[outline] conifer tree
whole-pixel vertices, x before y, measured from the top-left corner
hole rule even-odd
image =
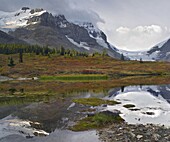
[[[23,53],[24,52],[20,51],[19,56],[19,62],[22,63],[23,63]]]
[[[13,58],[11,57],[9,60],[9,64],[7,65],[11,67],[15,66]]]
[[[140,59],[140,63],[143,63],[143,61],[141,57]]]
[[[61,47],[60,51],[60,55],[64,56],[63,55],[65,54],[65,50],[64,47]]]

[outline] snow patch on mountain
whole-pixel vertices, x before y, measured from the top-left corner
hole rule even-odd
[[[98,44],[102,46],[103,47],[108,48],[108,46],[104,40],[100,37],[96,37],[98,38],[95,38]]]
[[[160,48],[170,39],[168,39],[164,41],[159,43],[153,47],[157,47]]]
[[[168,52],[167,51],[166,56],[169,56],[170,54],[170,52]]]
[[[169,45],[170,47],[170,39],[168,38],[169,39],[165,40],[162,42],[156,45],[147,52],[149,56],[150,55],[151,56],[155,55],[157,60],[162,60],[169,61],[170,50]]]
[[[67,38],[63,38],[62,41],[55,41],[52,46],[55,46],[59,44],[59,42],[63,42],[63,45],[68,46],[69,42],[71,42],[70,45],[74,44],[75,46],[74,46],[69,48],[73,48],[78,49],[75,47],[83,48],[90,51],[91,52],[103,52],[104,50],[108,51],[108,55],[112,56],[112,57],[120,59],[120,55],[118,52],[119,50],[115,47],[110,44],[107,40],[107,36],[97,27],[97,25],[94,26],[92,23],[88,22],[79,22],[67,21],[64,15],[57,15],[56,13],[54,17],[50,12],[49,14],[46,10],[40,9],[31,9],[27,7],[25,7],[15,12],[1,12],[0,10],[0,30],[1,30],[10,34],[13,36],[17,36],[17,38],[20,38],[24,40],[30,44],[33,40],[33,43],[41,43],[46,45],[51,43],[50,42],[42,41],[40,37],[37,41],[34,41],[35,37],[36,37],[34,33],[32,31],[36,29],[38,27],[43,25],[44,26],[49,27],[55,30],[58,34],[59,35],[54,34],[55,38],[57,36],[64,36]],[[16,29],[21,27],[26,28],[28,29],[26,30],[30,30],[30,35],[32,35],[29,40],[28,37],[22,37],[21,31]],[[26,27],[29,25],[33,25],[28,28]],[[48,36],[45,34],[41,36]],[[10,32],[8,31],[14,31],[12,32],[8,33]],[[48,40],[52,40],[51,38]],[[34,31],[37,32],[39,31]]]
[[[67,25],[61,22],[59,26],[61,28],[66,28],[67,26]]]
[[[0,11],[0,29],[6,32],[10,30],[15,30],[16,28],[28,26],[28,19],[29,19],[35,16],[39,16],[46,12],[47,11],[42,9],[36,10],[32,10],[28,8],[28,9],[25,10],[21,9],[15,12],[6,12]],[[32,23],[30,24],[36,24],[36,22]]]
[[[125,56],[129,57],[131,61],[132,60],[136,60],[140,61],[138,60],[149,61],[155,61],[157,58],[157,54],[158,56],[159,51],[155,52],[154,53],[149,55],[147,52],[148,51],[131,51],[119,50],[119,53],[124,55]]]
[[[100,45],[105,48],[109,48],[107,43],[106,42],[102,37],[102,31],[100,30],[91,23],[89,22],[77,22],[76,20],[75,24],[81,26],[79,27],[84,27],[88,32],[90,37],[96,40],[96,42]]]
[[[119,51],[119,53],[125,55],[123,56],[127,56],[132,60],[138,60],[142,59],[144,61],[153,61],[162,60],[162,58],[167,57],[170,55],[170,51],[168,45],[167,45],[170,39],[166,39],[168,40],[165,40],[154,46],[149,50],[147,51],[138,51],[134,52],[122,50]]]
[[[85,42],[80,42],[80,44],[76,42],[72,39],[67,36],[66,36],[69,41],[73,44],[78,47],[83,48],[87,50],[90,50],[90,47],[87,46],[89,45]]]

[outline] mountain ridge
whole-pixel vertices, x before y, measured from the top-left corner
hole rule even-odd
[[[107,36],[100,30],[96,27],[94,27],[92,23],[86,22],[87,23],[96,30],[95,30],[90,29],[90,27],[86,27],[81,25],[70,22],[66,19],[64,15],[57,15],[55,16],[45,10],[41,9],[31,9],[27,7],[25,7],[20,10],[16,12],[13,12],[10,16],[10,14],[5,17],[1,18],[0,27],[5,30],[7,31],[7,30],[10,26],[11,28],[9,31],[9,35],[15,37],[28,43],[29,44],[48,45],[46,46],[53,47],[60,47],[62,46],[67,49],[68,48],[74,49],[80,51],[91,53],[97,52],[101,53],[105,51],[106,50],[110,56],[120,59],[121,57],[120,53],[116,52],[119,50],[113,46],[109,44],[107,40]]]
[[[9,43],[10,44],[15,44],[13,43],[21,44],[25,44],[27,43],[14,37],[9,35],[6,33],[2,31],[0,31],[0,43],[3,44]]]
[[[66,19],[64,15],[60,14],[55,16],[45,10],[41,8],[31,9],[28,7],[24,7],[16,12],[0,12],[0,29],[9,34],[9,36],[14,38],[22,43],[23,42],[29,44],[37,44],[43,46],[48,46],[54,48],[59,48],[62,46],[67,49],[74,49],[78,51],[92,53],[97,52],[101,53],[107,51],[108,55],[114,58],[121,59],[122,53],[125,57],[125,59],[138,60],[151,61],[155,61],[159,60],[164,61],[170,61],[170,40],[164,41],[154,46],[154,47],[147,51],[132,52],[128,51],[121,50],[112,45],[108,42],[106,34],[97,27],[90,22],[81,22],[77,21],[75,22],[71,22]]]
[[[166,40],[165,40],[162,42],[161,42],[153,47],[147,52],[148,54],[149,55],[156,54],[156,60],[166,61],[170,61],[170,38]]]
[[[167,39],[157,44],[148,50],[144,51],[131,51],[119,50],[119,54],[120,53],[130,58],[130,60],[136,60],[151,61],[168,61],[169,63],[170,59],[170,38],[168,39]]]

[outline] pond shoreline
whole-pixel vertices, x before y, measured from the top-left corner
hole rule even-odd
[[[120,123],[122,124],[113,124],[105,128],[98,130],[97,131],[95,135],[95,131],[74,132],[70,131],[64,131],[64,133],[60,132],[59,133],[57,129],[52,135],[51,134],[52,138],[47,137],[43,137],[39,139],[35,138],[37,137],[27,139],[21,136],[17,135],[11,135],[0,139],[0,141],[4,142],[7,141],[11,142],[17,140],[17,142],[19,141],[32,142],[30,141],[41,142],[52,142],[56,136],[57,134],[63,141],[63,137],[66,133],[66,140],[70,139],[70,141],[78,140],[77,139],[78,137],[85,138],[86,134],[96,142],[132,142],[130,141],[136,142],[140,141],[149,142],[155,142],[157,141],[166,142],[170,141],[170,129],[166,127],[162,126],[155,125],[151,124],[144,125],[140,124],[139,125],[137,124],[133,125],[125,123]],[[75,134],[76,137],[73,137],[70,135]],[[99,140],[95,139],[99,136]],[[87,138],[86,136],[86,140],[88,140]],[[83,142],[84,142],[84,139],[83,140]],[[96,138],[95,136],[96,134]]]
[[[12,78],[5,76],[1,76],[0,74],[0,82],[14,80]]]
[[[107,123],[110,125],[103,128],[98,129],[96,134],[96,130],[92,129],[94,135],[88,134],[92,131],[74,132],[70,131],[65,134],[65,130],[60,132],[64,135],[58,134],[57,128],[58,129],[62,128],[67,129],[67,126],[72,126],[82,118],[82,116],[91,114],[91,110],[87,108],[91,107],[91,105],[86,106],[78,103],[72,106],[73,100],[81,98],[100,98],[108,100],[114,100],[122,103],[121,104],[117,104],[118,108],[121,105],[123,110],[129,111],[134,114],[136,112],[141,112],[140,114],[143,116],[149,117],[154,120],[157,120],[152,118],[157,114],[155,108],[151,111],[144,110],[138,104],[132,101],[125,96],[127,98],[120,98],[114,99],[121,93],[127,94],[130,90],[130,96],[133,96],[133,92],[142,92],[141,97],[147,99],[147,97],[143,97],[143,91],[152,93],[151,97],[156,101],[156,106],[160,105],[163,97],[165,101],[170,101],[169,95],[168,95],[170,91],[169,80],[166,78],[157,79],[160,81],[164,81],[159,84],[164,84],[168,81],[168,85],[140,85],[147,81],[153,78],[147,78],[139,79],[140,83],[138,85],[138,80],[130,78],[128,79],[121,79],[116,82],[115,80],[102,82],[92,82],[84,83],[78,82],[74,83],[66,82],[42,82],[38,80],[30,78],[30,80],[24,80],[27,78],[20,78],[20,80],[7,81],[2,83],[2,90],[1,92],[5,94],[1,100],[3,102],[5,102],[6,106],[4,105],[1,106],[1,112],[8,114],[15,115],[19,118],[24,120],[28,120],[32,122],[37,122],[41,124],[41,130],[50,130],[49,135],[45,137],[41,137],[30,135],[30,138],[26,138],[20,135],[14,135],[15,133],[6,137],[0,138],[0,142],[24,141],[32,142],[30,141],[41,142],[56,142],[72,142],[71,139],[75,141],[79,139],[79,135],[86,138],[86,142],[90,139],[90,141],[97,142],[105,142],[144,141],[148,142],[153,141],[158,141],[165,142],[170,141],[170,129],[168,129],[163,126],[158,126],[151,124],[147,125],[143,125],[141,116],[139,117],[134,117],[138,121],[140,117],[140,124],[128,123]],[[3,100],[5,97],[10,99],[11,101],[13,97],[23,97],[27,98],[31,97],[34,99],[29,102],[28,100],[25,101],[19,98],[18,98],[10,103],[6,102]],[[100,107],[97,111],[109,109],[113,110],[108,103],[107,101],[101,104],[96,105]],[[22,104],[27,104],[27,106],[24,106],[16,110],[14,105],[18,106],[17,107],[21,104],[18,101]],[[13,108],[13,111],[9,112],[5,109]],[[12,93],[9,89],[16,89],[16,91]],[[148,84],[152,83],[153,84],[158,82],[149,81]],[[96,93],[95,90],[89,90],[92,89],[100,89]],[[88,89],[81,92],[80,90],[84,89]],[[11,93],[9,97],[6,93]],[[128,107],[133,105],[133,109]],[[136,95],[140,101],[139,96],[141,95]],[[33,87],[37,87],[35,91]],[[15,85],[15,88],[10,87]],[[37,95],[37,98],[33,96]],[[148,109],[151,109],[150,105]],[[41,95],[41,97],[39,96],[37,94]],[[66,135],[68,136],[66,140]],[[123,115],[124,113],[119,114]],[[169,119],[167,122],[169,123]],[[117,88],[115,87],[120,86]],[[60,138],[58,137],[63,136]]]

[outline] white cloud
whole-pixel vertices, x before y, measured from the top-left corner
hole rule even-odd
[[[116,33],[117,32],[121,34],[125,34],[129,32],[131,30],[129,28],[125,27],[120,27],[116,29]]]
[[[41,7],[56,13],[65,14],[66,18],[72,21],[75,20],[86,21],[90,21],[94,23],[94,24],[98,23],[100,29],[104,31],[108,37],[108,40],[114,45],[120,48],[130,50],[141,50],[148,49],[157,43],[162,41],[170,36],[170,19],[167,14],[169,11],[170,0],[109,0],[105,0],[107,1],[101,0],[1,0],[0,10],[10,11],[17,10],[23,6]]]
[[[76,3],[77,1],[71,0],[33,0],[25,0],[27,1],[21,0],[1,0],[0,11],[15,11],[20,9],[24,6],[27,6],[31,8],[42,8],[47,10],[48,11],[53,13],[54,14],[64,14],[67,19],[71,21],[75,20],[76,21],[88,21],[93,23],[94,24],[98,23],[96,22],[100,22],[104,23],[103,19],[100,18],[99,14],[98,14],[94,11],[93,10],[86,7],[85,4],[87,4],[87,2],[83,2],[85,3],[78,1],[78,3],[79,4],[83,6],[81,7]],[[89,0],[87,1],[91,2],[94,0]]]
[[[117,32],[120,34],[131,33],[129,32],[137,33],[142,34],[140,33],[152,34],[161,33],[163,31],[162,27],[161,27],[157,25],[151,25],[149,26],[138,26],[132,29],[131,29],[127,27],[120,27],[116,29],[116,33]],[[167,26],[166,28],[165,26],[164,30],[168,30]]]
[[[156,25],[152,25],[148,26],[139,26],[133,29],[132,31],[142,33],[153,34],[157,33],[161,33],[162,32],[162,28],[160,26]]]
[[[111,31],[107,31],[108,36],[109,34],[109,39],[112,43],[113,40],[115,42],[113,44],[119,48],[126,50],[132,50],[130,51],[141,50],[146,50],[149,48],[150,48],[159,42],[160,42],[166,39],[170,34],[170,29],[167,27],[162,27],[158,25],[150,25],[148,26],[137,26],[133,28],[125,27],[118,27],[118,28]]]

